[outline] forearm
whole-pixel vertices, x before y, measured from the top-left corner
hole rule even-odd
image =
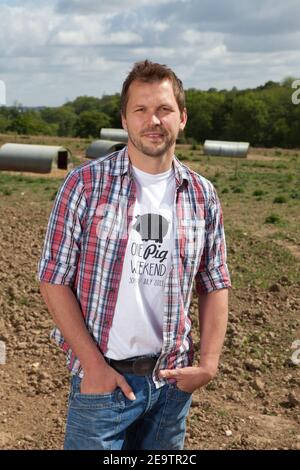
[[[199,311],[200,333],[200,362],[198,366],[181,367],[174,369],[166,369],[160,371],[160,376],[169,379],[175,379],[179,389],[187,392],[192,393],[197,389],[203,387],[213,379],[217,372],[219,359],[225,335],[228,316],[228,289],[220,289],[204,295],[199,296]]]
[[[217,371],[219,360],[225,336],[228,318],[228,289],[220,289],[207,294],[200,295],[198,304],[199,308],[200,340],[200,365],[208,368],[215,374]]]
[[[104,359],[88,331],[78,302],[72,290],[69,286],[62,285],[58,285],[42,282],[40,284],[40,290],[46,304],[53,318],[55,323],[58,327],[69,345],[79,360],[83,369],[88,371],[106,364]]]

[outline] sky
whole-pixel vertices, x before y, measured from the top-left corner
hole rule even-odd
[[[17,102],[25,106],[58,106],[81,95],[98,96],[119,92],[126,76],[136,61],[147,59],[170,66],[183,82],[185,89],[194,88],[206,90],[210,88],[224,89],[256,87],[270,80],[279,81],[289,76],[300,78],[300,0],[108,0],[0,0],[0,83],[6,90],[6,104],[11,105]]]

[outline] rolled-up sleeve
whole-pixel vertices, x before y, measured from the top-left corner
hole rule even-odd
[[[57,194],[50,216],[48,223],[42,254],[38,264],[38,269],[37,276],[38,280],[54,284],[72,285],[76,274],[78,259],[80,252],[80,241],[82,233],[82,226],[87,207],[83,184],[75,170],[68,175]]]
[[[196,290],[199,295],[205,293],[224,288],[228,288],[231,287],[231,283],[230,276],[227,264],[227,258],[226,245],[223,221],[223,215],[219,199],[214,188],[212,188],[212,194],[209,202],[206,213],[204,245],[203,251],[198,272],[195,277]]]

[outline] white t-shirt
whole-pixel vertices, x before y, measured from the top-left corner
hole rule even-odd
[[[173,167],[164,173],[156,174],[149,174],[133,166],[132,167],[137,189],[137,197],[134,208],[133,218],[129,230],[129,237],[127,245],[113,321],[109,336],[107,351],[105,355],[109,358],[118,360],[146,354],[158,353],[162,350],[163,334],[163,304],[165,280],[171,268],[171,260],[174,243],[173,224],[173,212],[175,193],[175,179]]]

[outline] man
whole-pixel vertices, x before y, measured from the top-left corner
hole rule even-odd
[[[67,354],[67,363],[72,375],[64,449],[183,449],[185,426],[193,391],[208,383],[216,374],[227,322],[229,275],[226,263],[226,251],[221,208],[215,191],[211,183],[179,162],[174,153],[177,135],[185,126],[187,120],[182,83],[169,67],[147,61],[136,63],[124,82],[121,97],[121,112],[123,128],[128,132],[128,146],[104,158],[83,164],[69,173],[58,194],[49,220],[44,249],[39,265],[39,276],[41,292],[57,326],[51,335]],[[194,279],[199,299],[199,314],[201,333],[201,352],[199,364],[194,366],[189,309]]]

